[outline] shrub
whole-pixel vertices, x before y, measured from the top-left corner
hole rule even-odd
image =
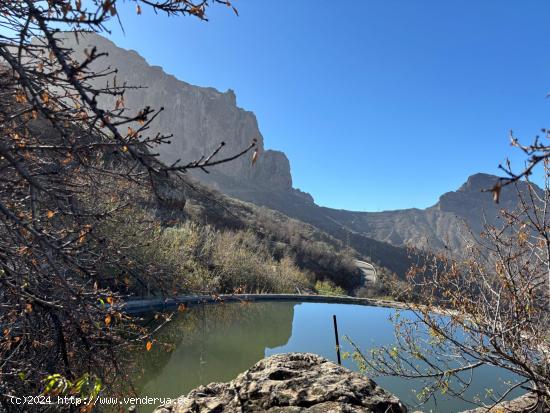
[[[325,280],[323,281],[317,281],[315,285],[315,290],[321,295],[332,295],[330,296],[346,295],[346,291],[332,283],[331,281]]]
[[[158,279],[170,280],[164,289],[171,294],[208,293],[231,293],[235,292],[258,293],[293,293],[300,292],[311,286],[310,275],[305,271],[298,268],[290,257],[284,256],[279,259],[274,258],[267,244],[249,230],[218,230],[208,225],[203,225],[189,220],[179,225],[163,229],[157,228],[151,236],[156,241],[141,245],[129,252],[142,266],[152,262],[159,269]]]

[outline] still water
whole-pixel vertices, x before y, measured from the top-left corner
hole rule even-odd
[[[149,353],[139,355],[139,368],[142,374],[137,386],[141,396],[174,398],[185,394],[199,385],[216,381],[221,382],[229,381],[264,357],[277,353],[292,352],[312,352],[336,361],[332,314],[337,316],[342,351],[351,351],[351,346],[341,337],[348,336],[366,352],[371,348],[394,343],[395,338],[393,326],[389,318],[395,310],[386,308],[341,304],[268,302],[264,303],[237,303],[195,306],[180,314],[157,337],[158,341]],[[476,371],[472,385],[466,396],[480,395],[483,400],[487,388],[497,389],[503,385],[503,380],[513,380],[511,374],[491,367]],[[422,389],[422,383],[389,377],[371,377],[380,385],[397,396],[411,408],[418,402],[413,391]],[[437,402],[422,406],[422,411],[455,412],[471,408],[471,404],[461,400],[442,396]],[[342,361],[347,368],[358,370],[352,359]],[[152,411],[154,406],[148,406],[139,411]]]

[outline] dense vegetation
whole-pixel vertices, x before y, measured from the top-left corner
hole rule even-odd
[[[317,281],[326,281],[339,288],[344,293],[352,293],[362,284],[362,276],[352,260],[358,255],[355,251],[343,248],[338,241],[308,225],[296,221],[276,212],[231,199],[180,176],[176,179],[164,181],[163,185],[169,186],[173,197],[175,193],[182,191],[185,201],[178,204],[172,202],[166,206],[159,205],[142,192],[141,207],[134,207],[134,212],[121,214],[112,224],[105,223],[99,231],[106,239],[128,245],[125,254],[132,264],[121,272],[134,274],[127,286],[127,294],[177,294],[249,292],[256,293],[278,292],[295,293],[313,292]],[[111,274],[112,281],[126,278],[112,268],[105,268],[104,274]],[[149,274],[154,266],[155,280],[144,280],[140,274]]]

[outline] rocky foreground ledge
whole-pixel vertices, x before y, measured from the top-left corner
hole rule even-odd
[[[306,353],[289,353],[276,355],[263,359],[229,383],[214,383],[196,388],[173,404],[160,406],[154,413],[228,413],[240,412],[295,413],[301,412],[314,413],[357,413],[362,412],[385,413],[406,413],[407,409],[398,398],[383,389],[366,377],[335,364],[317,355]]]

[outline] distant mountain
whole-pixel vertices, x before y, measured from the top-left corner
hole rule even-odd
[[[498,212],[502,209],[512,210],[517,206],[518,198],[516,189],[512,186],[505,187],[502,191],[499,204],[494,203],[491,194],[483,191],[492,188],[499,178],[493,175],[479,173],[470,176],[464,184],[455,191],[448,192],[442,195],[436,204],[426,209],[409,209],[379,212],[356,212],[323,208],[324,212],[329,216],[351,230],[356,231],[367,236],[398,246],[412,246],[425,249],[436,250],[448,248],[458,253],[463,251],[467,243],[473,242],[472,235],[476,237],[481,233],[485,224],[498,224],[497,220]],[[525,191],[526,183],[519,183],[519,191]]]
[[[513,185],[502,188],[499,204],[495,204],[488,189],[492,188],[499,178],[491,174],[478,173],[467,178],[466,182],[455,191],[451,191],[441,195],[437,204],[425,209],[408,209],[378,212],[360,212],[320,207],[313,202],[296,195],[296,189],[291,193],[280,193],[264,189],[251,192],[245,188],[227,187],[227,192],[232,196],[274,209],[313,225],[335,236],[361,252],[388,267],[392,269],[391,257],[395,258],[398,263],[409,262],[403,254],[403,248],[412,247],[428,251],[436,251],[448,249],[459,255],[465,252],[467,245],[473,243],[483,230],[485,225],[499,225],[499,211],[503,209],[512,210],[518,206],[517,190]],[[526,193],[526,184],[521,181],[518,185],[520,192]],[[537,191],[543,192],[540,188],[535,187]],[[404,269],[400,266],[399,274]],[[392,250],[390,246],[397,247]]]
[[[310,195],[293,187],[289,161],[284,153],[265,149],[264,141],[253,113],[237,107],[235,94],[231,89],[223,93],[211,88],[193,86],[166,73],[159,67],[150,65],[134,51],[121,49],[107,39],[95,34],[81,34],[77,42],[73,34],[65,34],[65,43],[83,57],[86,49],[97,46],[99,51],[109,53],[95,68],[102,69],[109,65],[118,69],[117,82],[147,87],[143,89],[129,90],[124,100],[128,108],[140,109],[148,105],[154,108],[164,107],[164,111],[151,126],[150,133],[173,133],[172,143],[161,146],[158,150],[161,159],[170,164],[180,159],[184,162],[209,154],[222,141],[226,142],[224,155],[234,153],[247,146],[253,139],[257,139],[261,154],[256,165],[252,165],[249,157],[242,157],[235,161],[212,169],[210,174],[194,173],[197,179],[233,197],[275,210],[315,226],[340,240],[374,262],[384,266],[399,274],[404,274],[410,262],[405,246],[438,249],[447,247],[459,252],[471,238],[465,229],[468,225],[475,234],[481,232],[483,212],[489,221],[493,220],[499,208],[512,205],[515,201],[511,189],[504,189],[500,206],[493,203],[490,194],[480,191],[492,187],[498,177],[484,174],[473,175],[456,191],[443,194],[436,205],[423,210],[411,209],[382,212],[358,212],[332,209],[318,206]],[[115,101],[104,101],[100,104],[114,107]]]

